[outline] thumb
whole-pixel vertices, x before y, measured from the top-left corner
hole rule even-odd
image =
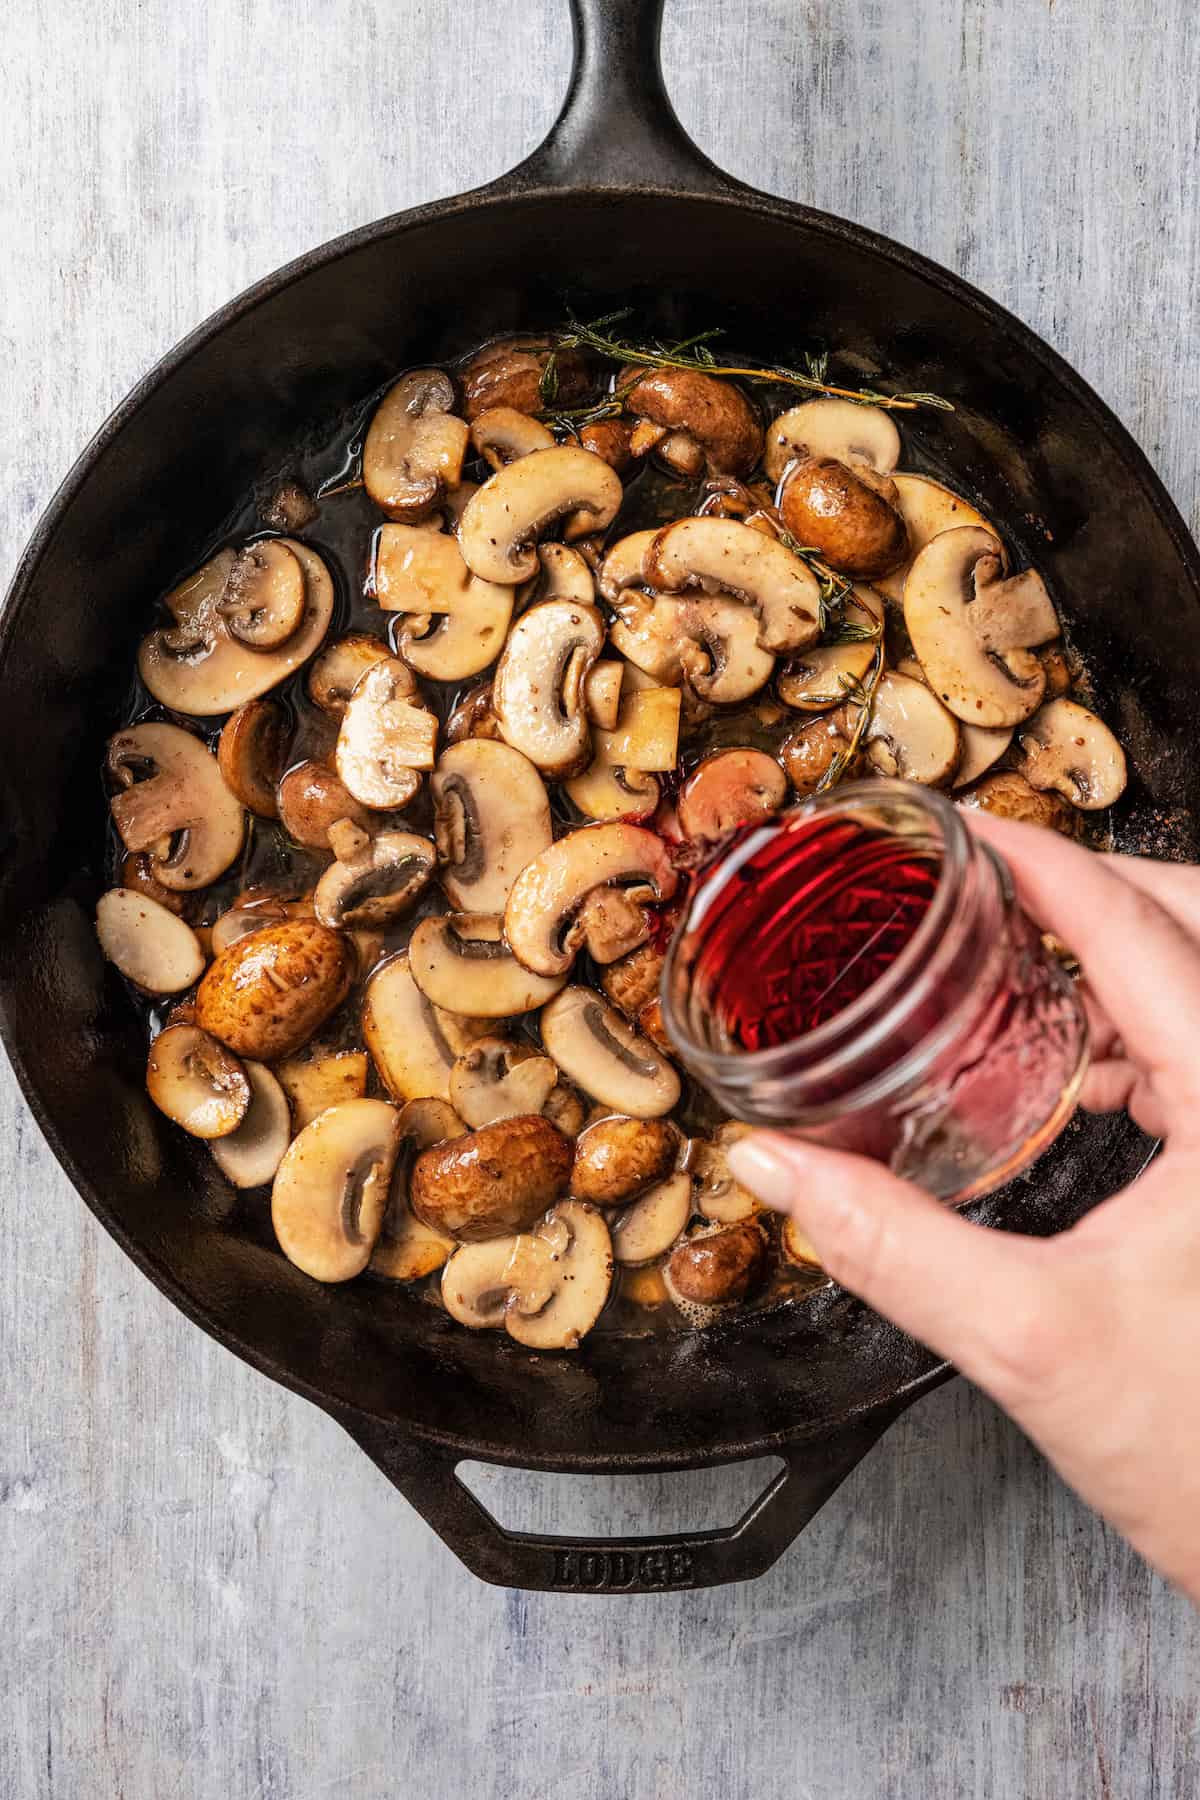
[[[774,1132],[753,1132],[730,1148],[727,1160],[736,1180],[771,1207],[792,1216],[809,1236],[824,1268],[839,1283],[989,1389],[1015,1400],[1014,1385],[1025,1377],[1023,1350],[1035,1341],[1043,1306],[1048,1304],[1045,1247],[1034,1240],[982,1229],[877,1162]]]

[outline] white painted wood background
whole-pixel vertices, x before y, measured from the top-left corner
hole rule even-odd
[[[1200,1620],[1065,1491],[1011,1426],[961,1384],[933,1396],[888,1436],[771,1576],[733,1591],[597,1601],[522,1596],[477,1585],[330,1422],[211,1345],[156,1294],[93,1223],[50,1157],[5,1070],[0,1093],[0,1790],[3,1800],[371,1800],[400,1795],[538,1800],[1188,1800],[1200,1791]],[[311,244],[382,213],[482,182],[518,159],[548,126],[567,78],[568,38],[563,0],[52,0],[9,8],[0,52],[3,242],[1,555],[6,575],[48,494],[107,411],[169,344],[229,295]],[[998,296],[1066,353],[1133,428],[1196,526],[1199,16],[1180,0],[670,0],[664,48],[668,82],[684,122],[715,160],[759,186],[845,213],[932,254]],[[732,1519],[754,1483],[730,1471],[641,1485],[492,1476],[485,1491],[510,1521],[571,1531]]]

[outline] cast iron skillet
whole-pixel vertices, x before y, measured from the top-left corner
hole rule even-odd
[[[958,411],[929,428],[928,443],[1048,577],[1096,674],[1099,704],[1131,751],[1136,782],[1117,823],[1122,843],[1190,856],[1200,804],[1194,697],[1200,682],[1200,560],[1174,507],[1127,432],[1064,362],[1000,307],[924,259],[843,221],[761,195],[722,174],[687,140],[664,94],[657,56],[662,0],[572,0],[577,55],[566,105],[547,141],[514,172],[489,187],[380,222],[315,251],[234,300],[169,354],[108,421],[52,502],[19,566],[0,635],[0,778],[5,847],[0,872],[0,1004],[8,1053],[46,1138],[89,1206],[136,1263],[187,1315],[245,1360],[330,1412],[479,1577],[530,1588],[637,1591],[739,1580],[766,1570],[898,1414],[951,1371],[840,1291],[728,1328],[635,1342],[595,1333],[577,1355],[531,1354],[500,1337],[468,1334],[416,1301],[364,1282],[333,1288],[311,1283],[273,1248],[262,1205],[240,1201],[216,1178],[207,1154],[169,1126],[145,1099],[143,1034],[116,975],[101,963],[90,919],[100,885],[104,810],[97,774],[153,597],[197,557],[250,486],[285,468],[296,445],[407,364],[439,360],[490,334],[560,319],[564,287],[583,317],[632,300],[663,333],[724,324],[734,345],[769,356],[814,337],[856,352],[863,375],[951,397]],[[775,1452],[787,1468],[729,1530],[618,1542],[580,1543],[502,1531],[454,1476],[464,1457],[577,1473],[685,1468]],[[984,1215],[1037,1234],[1061,1229],[1143,1166],[1149,1145],[1124,1119],[1083,1123]]]

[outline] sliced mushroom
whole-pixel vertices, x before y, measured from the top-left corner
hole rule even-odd
[[[609,886],[594,889],[586,896],[575,917],[581,943],[596,963],[606,965],[618,960],[648,940],[652,927],[651,918],[638,896],[625,889]]]
[[[476,352],[463,367],[460,375],[466,419],[473,420],[484,410],[505,404],[525,413],[537,413],[545,403],[541,390],[552,347],[546,337],[519,336],[499,339]],[[590,384],[586,361],[578,350],[554,348],[553,394],[548,396],[556,406],[567,407],[586,396]]]
[[[221,954],[243,938],[267,927],[293,917],[314,916],[309,899],[295,900],[275,895],[257,895],[251,892],[248,897],[242,895],[218,917],[211,928],[211,949],[214,956]]]
[[[424,994],[439,1007],[480,1017],[509,1018],[541,1006],[562,988],[564,976],[548,978],[529,971],[514,955],[504,938],[504,920],[499,914],[458,913],[422,919],[414,929],[408,948],[412,977]]]
[[[968,809],[985,811],[995,815],[1055,830],[1066,836],[1075,836],[1079,818],[1072,807],[1057,793],[1036,791],[1022,774],[1006,770],[987,775],[957,797],[957,804]]]
[[[410,1180],[410,1204],[415,1214],[433,1229],[468,1243],[525,1230],[566,1192],[572,1157],[571,1142],[549,1120],[537,1115],[504,1119],[423,1151],[415,1162]]]
[[[643,772],[672,772],[677,765],[681,704],[680,690],[668,686],[629,692],[621,703],[616,725],[613,730],[598,730],[593,733],[594,754],[603,764]]]
[[[752,1217],[762,1209],[758,1199],[735,1180],[728,1164],[728,1150],[751,1129],[742,1123],[728,1122],[718,1128],[708,1140],[696,1140],[690,1147],[688,1169],[695,1186],[696,1209],[709,1223],[732,1224]]]
[[[615,731],[620,716],[624,663],[614,659],[602,659],[593,664],[584,682],[584,700],[588,719],[594,725],[606,731]]]
[[[1032,570],[1004,580],[999,544],[987,531],[971,526],[941,532],[916,556],[905,585],[904,618],[913,647],[931,688],[951,712],[968,723],[989,727],[1017,726],[1036,710],[1044,693],[1046,674],[1032,648],[1058,635],[1058,618],[1040,577]]]
[[[163,886],[153,873],[153,860],[150,852],[127,852],[122,860],[120,885],[133,890],[155,901],[176,916],[191,918],[194,908],[194,900],[185,892],[175,892]]]
[[[139,673],[149,691],[160,703],[178,712],[203,717],[226,713],[278,686],[317,650],[329,626],[335,595],[332,579],[320,556],[296,539],[271,540],[293,554],[304,574],[304,609],[300,624],[279,647],[247,655],[246,647],[232,635],[220,607],[235,558],[234,550],[223,550],[166,597],[165,604],[175,620],[173,626],[152,631],[142,640],[138,656]]]
[[[470,690],[455,707],[446,721],[445,740],[447,745],[477,739],[500,740],[499,724],[492,705],[492,683],[486,683]]]
[[[510,406],[502,405],[488,408],[476,414],[470,428],[470,442],[494,471],[535,451],[554,447],[555,440],[550,430],[538,420]]]
[[[420,1280],[442,1267],[455,1247],[453,1239],[430,1228],[411,1212],[408,1193],[411,1167],[415,1155],[432,1146],[463,1135],[467,1127],[447,1101],[431,1098],[412,1100],[401,1108],[399,1120],[399,1148],[390,1188],[388,1206],[370,1263],[371,1272],[396,1281]]]
[[[750,1296],[761,1284],[766,1272],[767,1246],[764,1232],[751,1220],[729,1225],[708,1226],[694,1231],[674,1249],[663,1271],[667,1293],[692,1324],[702,1326],[712,1322],[723,1311]]]
[[[789,1216],[784,1221],[780,1235],[780,1245],[784,1258],[795,1266],[808,1270],[819,1270],[823,1268],[814,1246],[801,1229],[794,1218]]]
[[[519,599],[521,607],[555,598],[589,606],[595,599],[595,579],[587,561],[580,551],[567,545],[554,542],[539,544],[537,551],[540,572],[531,582],[521,589]]]
[[[214,1140],[211,1147],[213,1158],[222,1173],[234,1186],[243,1189],[259,1187],[272,1181],[292,1137],[292,1123],[287,1096],[275,1075],[263,1065],[249,1060],[244,1066],[250,1089],[249,1106],[239,1125],[228,1135]]]
[[[600,1206],[622,1205],[665,1180],[673,1169],[680,1146],[679,1132],[662,1118],[648,1119],[616,1116],[598,1120],[584,1130],[576,1142],[569,1190],[574,1196]]]
[[[570,969],[584,936],[575,916],[593,889],[618,882],[632,890],[631,896],[643,902],[668,900],[675,891],[677,876],[664,842],[652,832],[638,826],[616,823],[581,827],[547,848],[522,871],[511,889],[505,912],[505,930],[513,955],[537,976],[558,977]]]
[[[666,1115],[680,1098],[680,1083],[673,1066],[614,1009],[588,988],[570,986],[542,1010],[540,1025],[543,1042],[550,1055],[569,1078],[601,1104],[641,1119],[654,1119]]]
[[[513,610],[512,588],[481,580],[470,572],[454,537],[402,525],[383,526],[375,550],[374,583],[376,597],[382,609],[407,615],[398,635],[397,646],[405,661],[421,675],[438,680],[465,680],[485,669],[496,657],[503,646]]]
[[[1048,702],[1017,732],[1021,753],[1019,772],[1034,789],[1056,791],[1084,812],[1111,806],[1124,791],[1127,781],[1126,755],[1110,729],[1091,711],[1074,701],[1060,698]]]
[[[166,1027],[151,1043],[147,1067],[146,1086],[152,1102],[170,1119],[191,1135],[206,1140],[226,1136],[235,1131],[245,1116],[250,1105],[250,1085],[242,1062],[209,1032],[194,1024],[179,1023]]]
[[[501,654],[493,686],[493,705],[504,740],[546,774],[561,778],[578,773],[591,757],[591,740],[584,695],[586,677],[604,645],[604,625],[597,608],[564,601],[548,601],[532,606],[517,621]]]
[[[819,633],[820,591],[815,575],[781,541],[771,538],[736,520],[694,517],[677,521],[661,530],[646,554],[643,567],[652,586],[671,592],[698,587],[742,596],[754,609],[759,619],[758,642],[762,648],[775,653],[800,649],[813,642]]]
[[[962,744],[962,751],[952,784],[956,790],[973,782],[993,766],[1009,747],[1013,736],[1013,727],[985,728],[962,722],[959,727]]]
[[[958,723],[925,684],[888,670],[878,681],[864,739],[867,759],[880,774],[933,786],[947,785],[954,773],[962,750]]]
[[[344,712],[334,755],[338,774],[348,791],[365,806],[383,810],[396,810],[408,805],[420,787],[421,772],[435,767],[437,719],[428,709],[412,700],[413,678],[406,665],[393,657],[372,665],[357,683]]]
[[[469,501],[459,529],[459,541],[464,558],[474,573],[487,581],[510,585],[526,581],[538,571],[535,542],[545,530],[568,514],[579,516],[580,529],[589,532],[604,528],[614,519],[624,494],[619,476],[600,458],[579,447],[565,445],[533,452],[495,472]]]
[[[623,1266],[638,1267],[655,1260],[669,1250],[685,1229],[692,1209],[691,1180],[687,1174],[680,1172],[671,1175],[636,1199],[611,1221],[610,1229],[615,1260]]]
[[[284,1058],[274,1064],[274,1072],[287,1097],[295,1130],[300,1131],[329,1107],[365,1096],[369,1075],[369,1060],[365,1052],[358,1050],[335,1050],[323,1045],[313,1045],[300,1055]]]
[[[205,957],[195,933],[185,921],[143,893],[120,886],[101,895],[96,912],[96,929],[102,952],[125,977],[150,994],[175,994],[192,985],[203,972]]]
[[[292,1141],[276,1172],[272,1194],[272,1221],[277,1239],[287,1258],[312,1278],[329,1283],[350,1280],[366,1267],[382,1226],[398,1143],[399,1115],[391,1102],[364,1098],[344,1102],[321,1113]]]
[[[719,705],[735,704],[760,691],[773,674],[774,656],[759,646],[759,620],[752,609],[728,596],[715,595],[692,600],[686,608],[679,648],[679,666],[690,690],[703,702]],[[618,626],[613,626],[613,642],[617,647]]]
[[[891,475],[899,459],[901,447],[900,435],[890,414],[886,410],[832,397],[820,397],[805,402],[778,415],[767,430],[763,464],[772,482],[777,483],[790,463],[808,458],[833,458],[849,466],[864,465],[882,475]]]
[[[678,823],[685,836],[698,843],[716,843],[740,826],[764,822],[783,806],[787,793],[787,779],[779,763],[765,752],[751,748],[731,748],[707,757],[691,773],[681,789],[677,806]]]
[[[441,1294],[447,1313],[457,1322],[472,1330],[501,1329],[515,1288],[529,1282],[533,1274],[526,1239],[522,1236],[506,1235],[457,1248],[446,1263],[441,1277]]]
[[[267,1062],[289,1055],[306,1043],[346,997],[355,973],[355,953],[350,941],[312,919],[288,919],[241,938],[211,964],[198,988],[195,1002],[197,1023],[240,1055]]]
[[[892,478],[895,491],[895,500],[905,524],[908,540],[908,558],[892,571],[878,578],[874,585],[889,599],[898,605],[903,602],[905,581],[913,560],[933,537],[944,531],[970,525],[988,531],[993,537],[997,535],[988,520],[970,503],[930,477],[898,472]]]
[[[366,983],[361,1016],[363,1036],[382,1081],[395,1100],[404,1101],[428,1097],[449,1101],[448,1079],[457,1054],[446,1040],[433,1007],[412,978],[408,955],[402,955],[374,970]]]
[[[241,805],[227,787],[217,761],[200,739],[179,727],[161,722],[145,722],[118,733],[108,741],[107,771],[121,786],[110,802],[113,820],[128,851],[150,853],[152,874],[166,889],[187,890],[208,886],[238,858],[245,836],[245,816]]]
[[[278,818],[277,786],[283,771],[290,731],[290,722],[285,708],[275,700],[259,698],[245,703],[233,713],[222,728],[217,747],[218,764],[227,786],[244,807],[259,817]]]
[[[333,929],[386,927],[408,911],[431,881],[435,864],[435,847],[429,839],[408,832],[384,831],[366,841],[355,856],[342,860],[340,845],[333,844],[340,857],[322,874],[315,891],[316,918]]]
[[[845,702],[847,689],[865,681],[879,651],[882,632],[883,602],[875,590],[864,584],[856,584],[841,610],[840,622],[833,627],[832,641],[817,644],[790,658],[778,674],[776,685],[779,696],[789,707],[804,711],[826,711]],[[841,634],[846,634],[850,641],[838,641]]]
[[[646,943],[621,960],[604,969],[601,978],[601,985],[608,999],[631,1019],[635,1019],[642,1008],[658,996],[660,982],[666,959],[664,951],[656,945]]]
[[[639,820],[651,817],[657,809],[661,795],[660,785],[653,775],[621,769],[594,760],[586,772],[567,781],[564,787],[572,802],[587,818],[598,821]]]
[[[608,1228],[601,1216],[585,1204],[570,1200],[559,1203],[547,1219],[533,1230],[533,1240],[547,1245],[550,1266],[530,1286],[517,1285],[506,1315],[506,1330],[515,1341],[531,1349],[575,1349],[593,1326],[608,1300],[613,1274],[612,1245]]]
[[[815,548],[832,568],[852,578],[873,579],[894,570],[909,555],[905,523],[896,503],[895,487],[889,477],[876,475],[865,463],[852,466],[830,457],[809,457],[789,466],[779,492],[778,507],[784,526],[801,544]]]
[[[296,764],[281,780],[277,792],[279,818],[289,836],[297,843],[310,848],[328,850],[329,830],[339,821],[348,820],[366,832],[379,823],[378,817],[351,795],[337,775],[323,764],[310,760]]]
[[[519,871],[552,842],[549,800],[538,770],[519,752],[502,743],[474,739],[444,749],[430,782],[435,808],[434,829],[440,863],[440,881],[452,906],[463,911],[501,913]]]
[[[381,639],[362,632],[342,637],[324,648],[314,660],[308,672],[307,689],[310,699],[322,710],[340,718],[355,686],[369,667],[389,656],[388,645]]]
[[[681,434],[698,447],[711,474],[746,475],[756,466],[763,448],[763,432],[756,410],[736,384],[696,370],[664,368],[646,370],[625,395],[625,409],[636,417],[665,428],[669,434]],[[681,473],[697,473],[701,459],[684,455]],[[622,382],[627,381],[629,372],[623,372]],[[657,449],[663,455],[663,441]]]
[[[532,1046],[500,1037],[482,1037],[456,1060],[449,1077],[450,1102],[468,1126],[476,1128],[512,1117],[541,1114],[558,1080],[558,1070],[550,1058],[538,1055]]]
[[[453,415],[454,391],[449,377],[440,370],[427,369],[410,372],[390,388],[373,415],[364,445],[362,467],[364,484],[370,499],[391,518],[415,520],[430,514],[447,492],[459,482],[469,439],[468,424]]]
[[[302,622],[305,606],[305,575],[298,557],[284,539],[268,539],[247,545],[235,555],[217,608],[234,639],[256,650],[276,649],[287,642]]]
[[[1046,674],[1045,700],[1056,698],[1067,695],[1075,682],[1070,659],[1061,645],[1051,644],[1038,649],[1037,654]]]
[[[638,588],[644,584],[643,566],[646,555],[658,536],[658,529],[641,530],[625,535],[614,543],[604,556],[596,578],[601,595],[614,606],[627,589]]]

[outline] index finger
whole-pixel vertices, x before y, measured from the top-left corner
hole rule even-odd
[[[967,814],[969,829],[995,849],[1011,869],[1022,905],[1036,923],[1064,940],[1078,956],[1090,988],[1119,1032],[1131,1059],[1144,1069],[1167,1077],[1171,1087],[1193,1093],[1198,1083],[1191,1066],[1200,1061],[1200,953],[1185,927],[1143,886],[1122,878],[1115,859],[1102,857],[1046,829],[976,813]]]

